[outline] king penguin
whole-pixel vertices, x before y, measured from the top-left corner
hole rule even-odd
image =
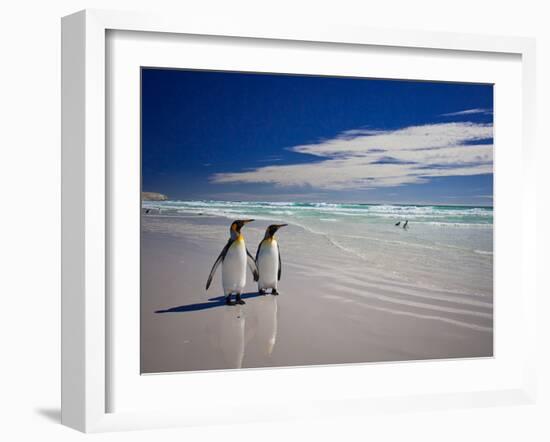
[[[265,295],[267,289],[271,289],[271,295],[278,295],[277,286],[281,276],[281,258],[279,246],[274,236],[278,229],[288,224],[275,224],[269,226],[266,230],[264,238],[259,244],[256,255],[256,262],[259,271],[258,288],[260,294]]]
[[[222,264],[222,284],[226,305],[245,304],[241,297],[242,292],[246,282],[246,271],[247,263],[253,274],[254,281],[258,281],[258,272],[255,260],[247,249],[245,244],[244,237],[241,232],[241,228],[247,223],[255,221],[251,219],[246,220],[237,220],[232,223],[230,227],[230,238],[213,265],[206,284],[207,291],[214,275],[220,263]],[[235,294],[236,298],[235,304],[231,300],[231,294]]]

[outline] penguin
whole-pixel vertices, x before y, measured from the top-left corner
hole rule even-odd
[[[407,219],[403,226],[403,229],[407,229],[408,227],[408,221]]]
[[[394,225],[396,226],[400,226],[401,221],[399,221]]]
[[[277,284],[281,277],[281,258],[279,246],[274,236],[278,229],[288,224],[275,224],[269,226],[266,230],[264,238],[259,244],[256,255],[256,263],[259,271],[258,288],[260,295],[266,295],[266,289],[271,289],[271,294],[275,296],[279,294],[277,290]]]
[[[230,238],[213,265],[206,284],[207,291],[214,275],[221,262],[222,266],[222,284],[226,305],[245,304],[245,301],[241,299],[241,295],[246,282],[246,271],[247,263],[253,275],[254,281],[258,281],[258,272],[255,260],[247,249],[245,244],[244,237],[241,232],[241,228],[246,224],[255,220],[250,219],[246,220],[237,220],[232,223],[230,227]],[[236,298],[236,302],[231,302],[231,294],[235,294]]]

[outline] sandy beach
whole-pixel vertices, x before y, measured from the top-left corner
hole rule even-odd
[[[249,272],[243,306],[224,306],[219,271],[209,290],[205,292],[205,283],[212,265],[226,241],[231,220],[226,217],[203,214],[164,216],[154,211],[142,217],[141,257],[141,372],[148,373],[180,371],[331,364],[491,356],[493,351],[493,305],[491,275],[478,276],[475,269],[482,265],[492,266],[492,257],[488,253],[470,254],[468,264],[458,269],[451,266],[457,255],[451,248],[412,259],[409,247],[392,248],[388,245],[359,254],[331,240],[331,235],[321,235],[292,222],[278,234],[283,262],[280,296],[260,296]],[[248,249],[254,255],[267,225],[281,220],[264,218],[250,224],[243,229]],[[400,273],[394,265],[402,265],[404,259],[410,261],[409,272]]]

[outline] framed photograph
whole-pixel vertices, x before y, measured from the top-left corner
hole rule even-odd
[[[102,431],[319,416],[359,415],[382,409],[388,412],[443,407],[480,406],[532,402],[535,385],[533,369],[536,286],[526,258],[536,245],[530,225],[535,218],[532,190],[534,86],[534,42],[530,39],[344,28],[323,29],[212,22],[103,11],[85,11],[63,18],[63,239],[62,422],[81,431]]]

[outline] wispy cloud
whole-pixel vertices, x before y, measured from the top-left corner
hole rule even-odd
[[[266,163],[271,162],[275,162],[282,161],[282,159],[283,158],[279,157],[270,156],[264,159],[257,160],[258,162],[262,162]]]
[[[273,165],[240,172],[218,173],[211,176],[211,181],[215,183],[269,183],[280,186],[302,186],[326,190],[366,189],[424,183],[435,177],[474,175],[492,173],[493,159],[493,144],[483,144],[494,136],[492,124],[458,123],[448,123],[413,126],[391,131],[356,130],[343,132],[334,138],[311,144],[294,146],[288,149],[294,152],[318,157],[318,160],[305,164]]]
[[[473,108],[475,109],[470,109],[454,112],[441,114],[441,116],[447,116],[445,117],[456,116],[461,116],[477,114],[482,114],[486,115],[488,114],[492,114],[492,110],[488,109],[480,108]]]

